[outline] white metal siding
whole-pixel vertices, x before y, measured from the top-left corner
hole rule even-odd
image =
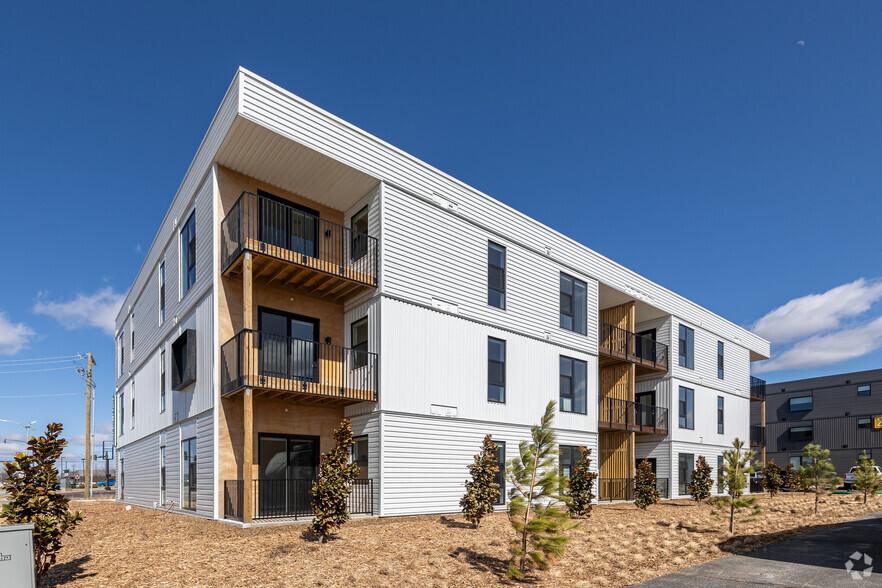
[[[683,321],[674,316],[672,337],[673,349],[671,364],[671,373],[675,378],[749,398],[750,388],[750,361],[748,348],[724,340],[724,378],[719,380],[717,369],[717,344],[721,339],[700,326]],[[679,352],[678,348],[679,328],[681,323],[694,330],[694,370],[679,366]]]
[[[120,458],[124,460],[124,502],[132,504],[151,507],[154,503],[159,501],[160,462],[159,443],[159,435],[154,435],[129,445],[120,451]]]
[[[211,412],[201,415],[196,419],[197,427],[197,513],[206,517],[214,517],[214,483],[215,479],[214,472],[214,416]]]
[[[375,515],[379,515],[380,511],[380,498],[381,486],[380,463],[380,445],[379,418],[378,414],[364,415],[352,418],[351,423],[354,437],[368,435],[369,464],[368,469],[368,477],[373,480],[373,510]]]

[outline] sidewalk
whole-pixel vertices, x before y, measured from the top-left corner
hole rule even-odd
[[[882,586],[882,511],[847,522],[836,525],[790,540],[766,546],[750,553],[724,557],[637,585],[652,588],[681,587],[686,586],[698,588],[745,588],[753,586],[787,586],[827,588],[837,586],[849,586],[857,588],[868,586]],[[846,564],[854,554],[852,570],[861,577],[854,580],[846,569]],[[873,571],[865,576],[861,572],[868,572],[871,566]],[[871,559],[866,561],[864,554]]]

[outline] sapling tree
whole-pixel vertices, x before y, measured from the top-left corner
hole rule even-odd
[[[466,519],[474,525],[476,529],[480,527],[480,521],[485,515],[493,512],[495,504],[499,501],[500,495],[499,484],[495,482],[495,476],[499,469],[496,462],[496,453],[499,447],[491,439],[491,434],[484,437],[481,453],[474,455],[474,461],[468,467],[472,479],[465,482],[466,492],[459,502]]]
[[[28,452],[16,454],[12,460],[4,463],[6,480],[3,486],[8,501],[3,507],[1,516],[9,524],[33,523],[34,527],[33,534],[34,570],[37,583],[55,562],[63,537],[70,534],[76,526],[82,522],[83,513],[79,511],[71,512],[68,507],[68,499],[59,493],[58,472],[55,466],[68,442],[59,436],[63,427],[58,423],[48,423],[45,435],[39,437],[31,436],[27,442]]]
[[[856,462],[854,471],[855,479],[853,486],[857,490],[863,493],[864,504],[867,503],[868,494],[877,492],[882,486],[882,475],[877,472],[873,458],[868,457],[866,451],[865,450]]]
[[[745,450],[743,441],[735,437],[732,448],[723,453],[722,475],[727,495],[715,497],[709,501],[722,511],[729,510],[729,534],[734,533],[736,510],[741,509],[751,509],[754,516],[762,511],[756,505],[756,496],[743,496],[747,483],[747,477],[755,467],[752,461],[755,455],[753,450]]]
[[[688,490],[694,501],[700,503],[711,496],[711,489],[713,482],[711,475],[711,468],[704,457],[699,455],[694,469],[692,473],[691,480],[688,484]]]
[[[793,463],[791,461],[783,472],[783,484],[782,488],[790,492],[794,492],[800,489],[799,473],[795,468]]]
[[[830,450],[824,449],[819,445],[810,443],[803,448],[803,459],[800,471],[803,481],[803,487],[814,494],[814,513],[818,514],[819,495],[838,486],[842,480],[837,475],[834,467],[830,458]]]
[[[778,492],[784,482],[782,474],[782,470],[773,460],[769,460],[762,470],[762,485],[765,490],[769,492],[771,498],[773,498]]]
[[[557,493],[560,487],[560,476],[557,465],[559,451],[555,434],[552,428],[556,404],[552,401],[548,404],[539,424],[531,427],[531,441],[521,441],[518,455],[507,463],[506,477],[511,482],[509,519],[517,537],[511,543],[512,563],[506,572],[511,578],[522,579],[530,568],[546,569],[563,554],[569,539],[565,532],[579,525],[571,520],[565,509],[560,507],[561,498]]]
[[[578,460],[572,469],[572,473],[568,481],[568,497],[567,506],[572,517],[580,517],[589,518],[593,506],[592,502],[595,496],[593,492],[594,483],[598,474],[590,470],[591,460],[591,450],[581,446],[577,448],[580,455]]]
[[[656,479],[656,475],[652,470],[651,463],[645,459],[640,462],[637,468],[635,482],[635,505],[641,509],[646,510],[648,506],[659,502],[660,494],[657,488]]]
[[[326,539],[350,519],[348,508],[348,500],[352,485],[358,474],[358,465],[351,461],[351,449],[353,444],[350,420],[344,419],[339,428],[334,431],[335,447],[327,453],[321,455],[318,478],[312,487],[314,517],[310,529],[319,539],[320,543],[324,543]]]

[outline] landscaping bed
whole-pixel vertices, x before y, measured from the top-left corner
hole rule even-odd
[[[487,517],[477,531],[458,514],[358,520],[346,524],[336,539],[322,546],[304,535],[306,525],[242,529],[223,523],[135,507],[129,510],[115,501],[73,501],[72,506],[85,511],[84,523],[65,542],[56,565],[47,574],[45,585],[70,587],[239,586],[252,588],[302,586],[484,586],[509,582],[504,573],[508,563],[508,539],[513,536],[505,514],[501,513]],[[873,496],[866,507],[857,495],[833,495],[822,498],[819,516],[813,517],[813,495],[781,494],[772,499],[762,495],[758,501],[764,512],[753,521],[736,523],[736,535],[728,536],[726,518],[715,516],[712,507],[684,500],[664,501],[642,512],[630,503],[596,505],[590,518],[572,533],[573,540],[559,564],[531,579],[541,586],[626,586],[733,553],[739,553],[882,509],[882,497]]]

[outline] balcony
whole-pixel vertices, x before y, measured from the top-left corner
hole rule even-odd
[[[750,393],[751,401],[764,401],[766,396],[766,381],[751,375],[750,382]]]
[[[598,501],[607,500],[611,501],[618,500],[633,500],[635,497],[635,478],[598,478],[597,482],[598,494]],[[669,498],[669,482],[668,478],[664,478],[656,477],[656,488],[659,493],[660,498]]]
[[[765,446],[765,426],[757,425],[750,425],[750,445],[753,446],[761,447]]]
[[[375,353],[244,329],[221,347],[221,396],[231,396],[252,387],[254,398],[264,397],[269,399],[288,400],[313,404],[341,406],[365,401],[376,402],[378,395],[378,357]]]
[[[635,364],[638,375],[653,372],[667,372],[668,366],[668,347],[664,344],[604,322],[599,322],[599,353],[601,366],[623,361]]]
[[[312,295],[339,302],[377,286],[378,243],[376,238],[323,219],[273,199],[244,191],[221,223],[220,261],[222,274],[227,277],[242,273],[244,251],[253,253],[253,279],[273,285],[291,288]]]
[[[601,397],[599,405],[598,425],[600,430],[624,430],[642,434],[666,435],[668,430],[668,408],[636,403],[636,402],[606,397]]]
[[[252,520],[287,518],[294,519],[314,517],[312,490],[315,479],[261,479],[251,481],[252,502]],[[353,481],[347,501],[347,508],[350,514],[373,515],[373,479],[357,479]],[[234,520],[244,521],[244,480],[224,480],[224,518]]]

